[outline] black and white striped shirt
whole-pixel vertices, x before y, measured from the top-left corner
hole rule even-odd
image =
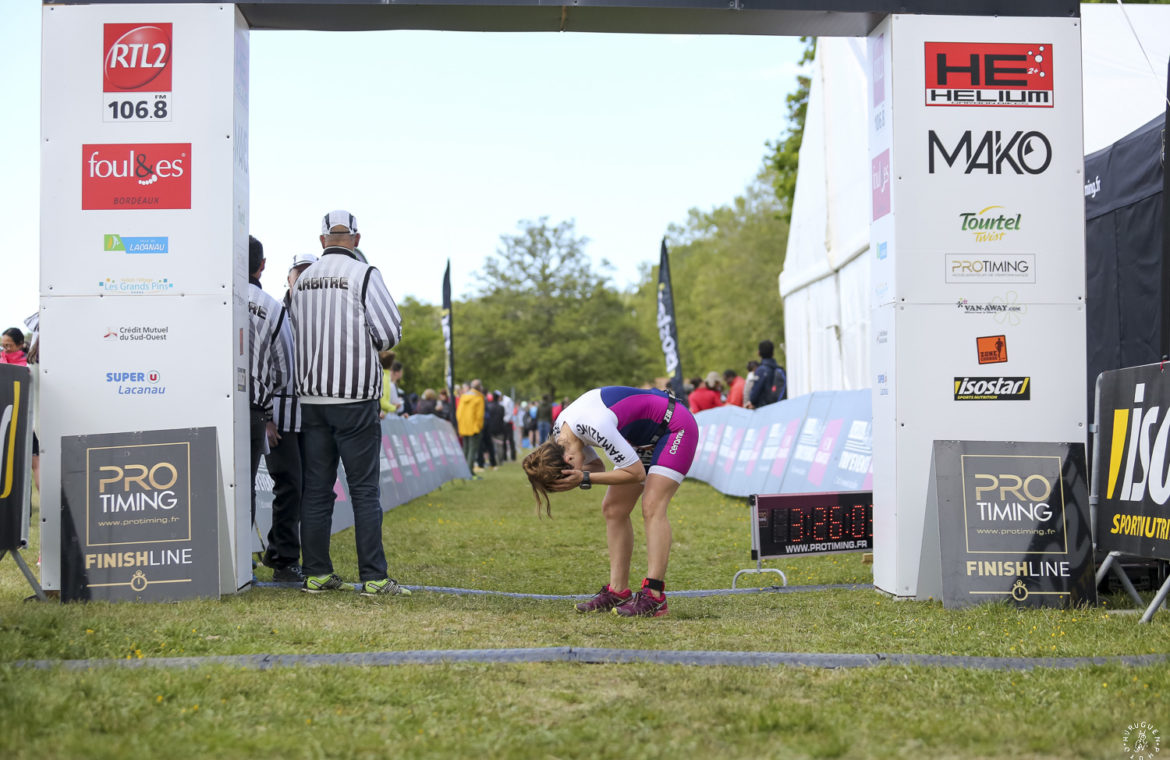
[[[401,339],[401,316],[378,270],[357,260],[349,250],[339,247],[325,248],[319,261],[305,270],[295,284],[291,307],[295,344],[295,370],[297,394],[301,403],[331,403],[379,399],[382,391],[382,370],[377,352],[394,347]]]
[[[249,290],[250,359],[249,367],[250,383],[249,401],[252,406],[271,411],[273,394],[286,383],[291,374],[292,338],[291,328],[283,305],[261,288],[258,281],[250,279]]]

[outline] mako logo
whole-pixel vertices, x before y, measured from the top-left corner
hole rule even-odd
[[[172,88],[172,23],[153,24],[104,24],[103,91],[119,93],[134,92],[170,92]]]
[[[168,144],[86,144],[82,146],[82,210],[191,209],[191,143],[173,143]]]
[[[103,242],[103,250],[107,252],[115,252],[129,254],[169,254],[169,238],[165,236],[157,237],[135,237],[112,234],[105,234]]]
[[[998,43],[955,43],[925,42],[925,106],[969,107],[974,106],[1052,108],[1054,104],[1052,44]]]
[[[954,401],[993,401],[1016,400],[1030,400],[1030,377],[958,377],[954,378]]]
[[[959,212],[961,230],[972,234],[975,242],[979,243],[996,242],[1003,240],[1007,233],[1019,231],[1021,227],[1022,214],[1016,214],[1004,213],[1004,206],[993,205],[976,212]]]
[[[1132,408],[1117,408],[1112,410],[1113,418],[1112,440],[1108,442],[1109,450],[1106,499],[1139,503],[1148,498],[1159,506],[1164,506],[1170,498],[1170,470],[1167,466],[1167,442],[1170,437],[1170,415],[1157,404],[1148,406],[1144,403],[1145,383],[1136,383]],[[1102,417],[1109,412],[1102,410]]]
[[[928,130],[928,171],[932,174],[936,173],[936,164],[944,163],[947,168],[961,167],[964,174],[983,173],[990,175],[999,175],[1007,173],[1036,175],[1041,174],[1049,168],[1052,160],[1052,148],[1049,139],[1041,132],[1035,130],[1010,133],[997,130],[988,130],[980,136],[967,129],[956,142],[945,141],[935,130]]]

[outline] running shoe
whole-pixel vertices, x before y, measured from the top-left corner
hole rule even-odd
[[[613,608],[613,614],[625,617],[655,617],[666,616],[668,612],[667,601],[664,594],[661,599],[657,599],[648,591],[643,590],[634,594],[630,600],[619,606]]]
[[[593,597],[589,600],[575,605],[576,610],[581,613],[596,612],[605,612],[627,602],[632,598],[628,589],[623,596],[613,591],[611,586],[607,584]]]
[[[303,583],[306,579],[299,565],[295,564],[280,566],[275,568],[273,574],[273,582],[290,582]]]
[[[326,575],[306,576],[302,586],[302,591],[309,593],[318,593],[340,589],[344,587],[344,583],[338,575],[334,574],[324,574]]]
[[[411,590],[401,586],[392,577],[380,580],[372,581],[366,581],[361,585],[359,593],[364,596],[393,595],[411,596]]]

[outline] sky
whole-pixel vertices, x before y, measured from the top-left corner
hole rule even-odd
[[[382,271],[394,297],[440,303],[443,270],[450,258],[456,298],[476,291],[474,274],[523,220],[573,221],[595,263],[610,261],[612,283],[624,289],[637,283],[640,265],[656,264],[660,241],[670,224],[684,222],[690,208],[708,209],[729,203],[749,185],[762,165],[766,141],[778,138],[786,125],[785,96],[795,89],[802,42],[784,37],[616,35],[571,33],[319,32],[253,31],[250,35],[250,231],[264,242],[270,272],[283,272],[295,253],[319,252],[319,220],[329,209],[345,208],[357,217],[363,253]],[[0,130],[4,151],[0,164],[0,223],[11,234],[20,229],[19,243],[10,244],[0,279],[0,321],[15,325],[38,308],[37,231],[39,214],[40,0],[6,0],[0,59],[0,95],[8,106]],[[269,275],[262,284],[276,297],[283,295],[282,277]]]

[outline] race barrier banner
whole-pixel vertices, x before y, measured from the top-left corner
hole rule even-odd
[[[469,479],[471,475],[452,425],[444,419],[431,415],[417,415],[406,418],[394,416],[382,419],[382,450],[380,454],[380,495],[383,511],[387,511],[434,490],[455,479]],[[252,551],[261,551],[261,540],[266,541],[272,518],[273,482],[262,457],[256,483],[256,529],[253,535]],[[339,466],[338,479],[334,488],[337,500],[333,515],[332,533],[354,526],[354,520],[343,468]]]
[[[870,390],[814,393],[751,410],[735,406],[725,406],[703,411],[696,415],[700,436],[696,456],[688,477],[706,482],[720,492],[735,496],[872,490],[872,419]]]
[[[1087,475],[1083,443],[990,442],[986,441],[934,441],[918,583],[918,598],[942,598],[945,609],[959,608],[990,601],[1009,601],[1020,607],[1065,607],[1097,603],[1090,528]]]
[[[30,479],[32,429],[30,413],[31,377],[27,367],[0,363],[0,552],[23,548],[27,543],[30,514]]]
[[[1167,442],[1170,429],[1170,384],[1160,363],[1101,373],[1099,377],[1096,419],[1098,424],[1094,477],[1098,499],[1096,514],[1096,541],[1099,549],[1145,558],[1170,560],[1170,473],[1168,469]]]
[[[71,436],[62,437],[62,504],[61,527],[62,567],[61,600],[166,601],[204,597],[219,598],[221,578],[228,581],[226,591],[235,591],[229,545],[219,543],[229,515],[222,495],[215,428],[201,428]]]

